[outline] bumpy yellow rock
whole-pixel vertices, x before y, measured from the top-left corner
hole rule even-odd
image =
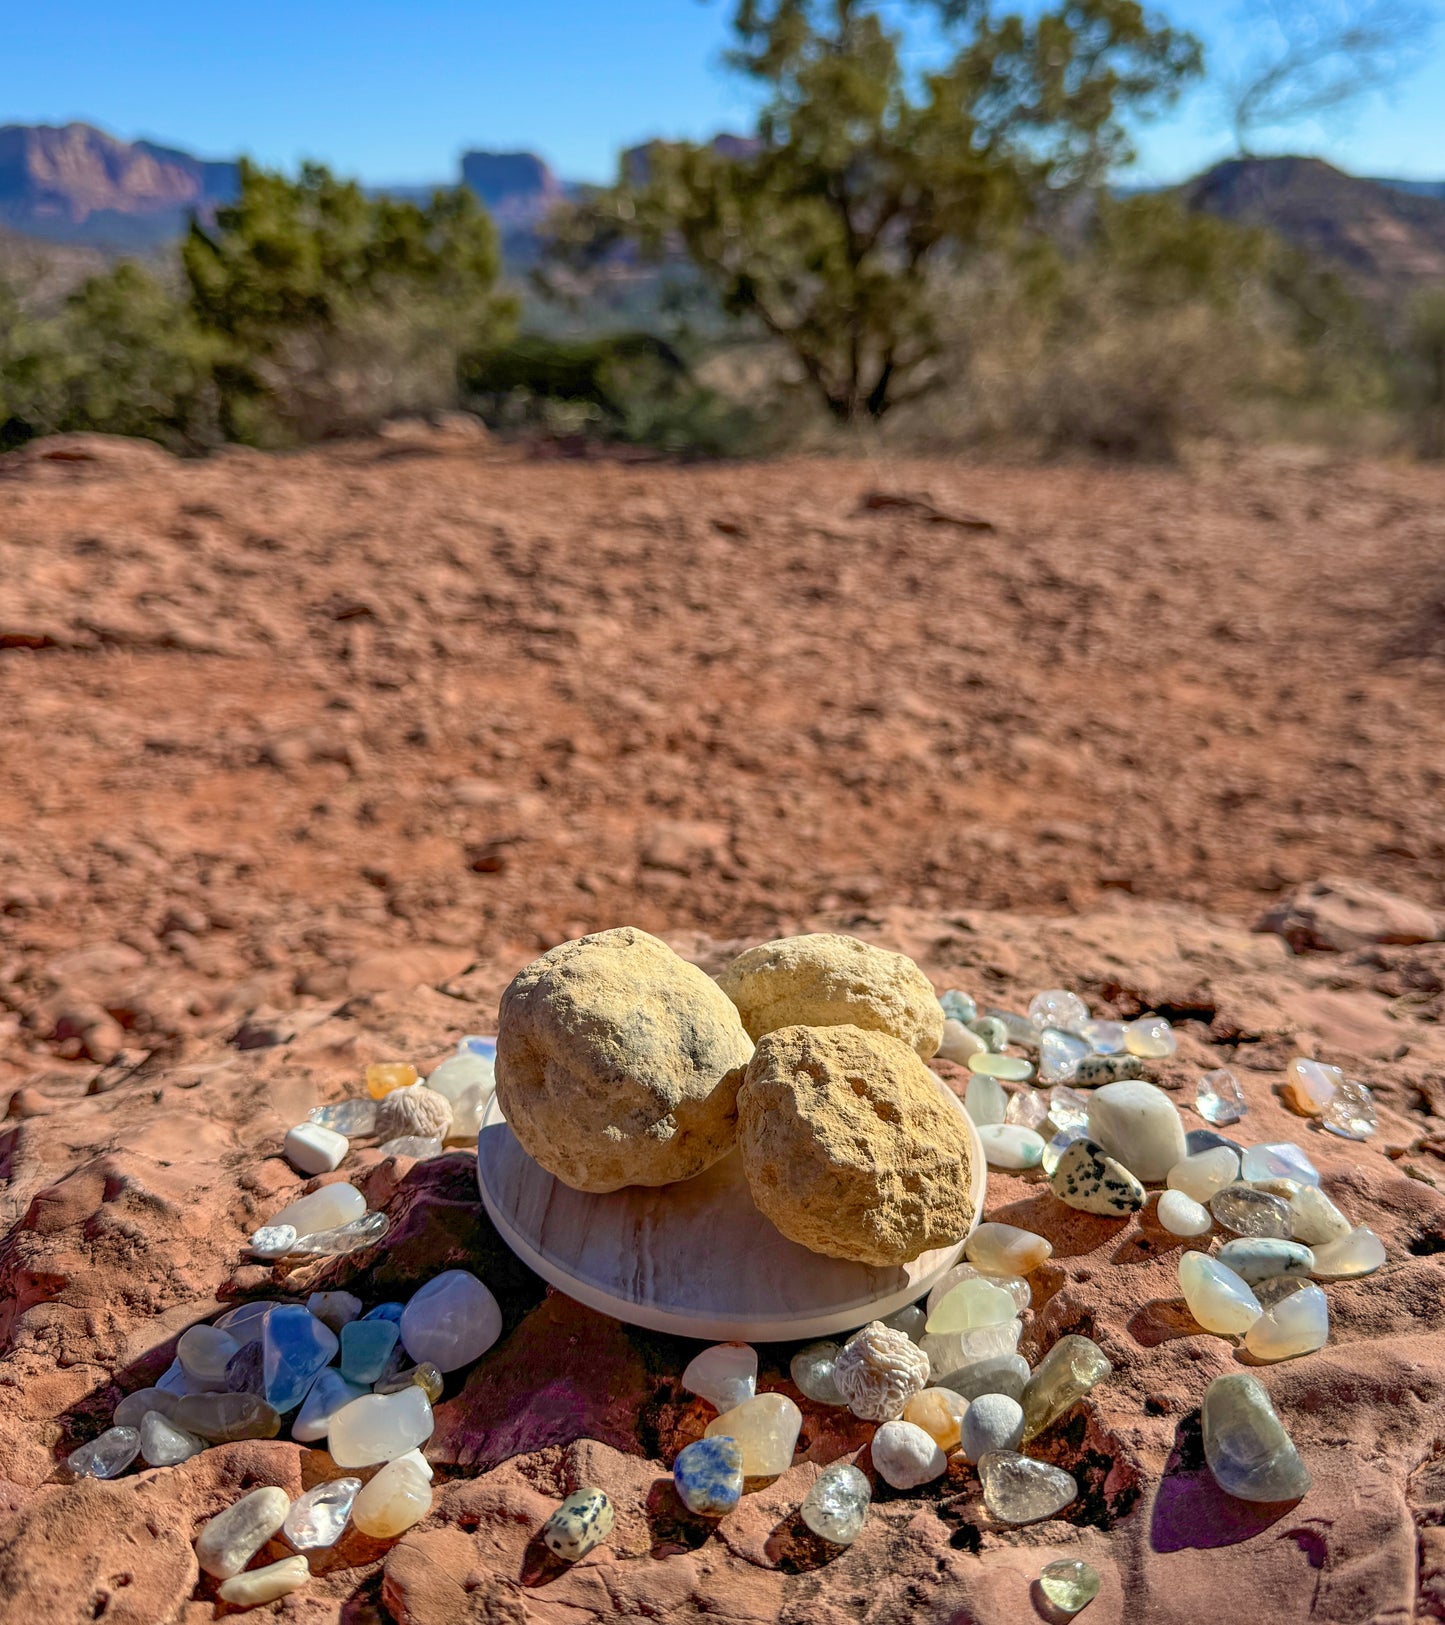
[[[941,1085],[909,1046],[890,1035],[849,1026],[791,1026],[769,1033],[761,1039],[738,1096],[738,1144],[754,1202],[785,1236],[821,1254],[873,1264],[900,1264],[963,1238],[971,1224],[971,1142],[962,1117],[944,1098]]]
[[[915,963],[902,954],[881,949],[845,935],[818,933],[774,940],[745,951],[722,972],[717,982],[738,1008],[749,1036],[755,1041],[778,1029],[797,1026],[826,1027],[845,1025],[886,1033],[909,1045],[925,1060],[937,1053],[943,1036],[943,1012],[931,983]]]
[[[574,1189],[603,1192],[630,1185],[657,1186],[689,1178],[726,1155],[736,1139],[736,1092],[753,1049],[735,1006],[709,977],[645,931],[625,926],[564,943],[526,966],[508,986],[501,999],[495,1068],[498,1100],[518,1141],[539,1164]]]

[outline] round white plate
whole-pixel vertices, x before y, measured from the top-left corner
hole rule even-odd
[[[852,1330],[919,1300],[960,1257],[964,1241],[929,1252],[904,1266],[870,1266],[822,1256],[784,1238],[753,1204],[737,1151],[693,1179],[658,1188],[632,1187],[605,1194],[576,1192],[545,1171],[521,1148],[494,1095],[486,1111],[478,1142],[478,1179],[484,1205],[496,1229],[522,1260],[553,1286],[595,1310],[650,1329],[706,1340],[800,1341]],[[986,1182],[985,1156],[976,1131],[956,1095],[938,1085],[966,1125],[971,1138],[973,1225],[983,1216]]]

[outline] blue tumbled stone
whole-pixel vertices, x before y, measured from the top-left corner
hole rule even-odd
[[[331,1362],[338,1349],[338,1339],[332,1330],[299,1305],[279,1305],[267,1316],[262,1339],[262,1375],[265,1400],[282,1413],[297,1407],[306,1395],[317,1373]]]
[[[742,1446],[731,1436],[718,1435],[703,1438],[685,1447],[675,1459],[673,1474],[678,1495],[688,1509],[703,1516],[720,1517],[734,1509],[740,1501],[744,1480]]]
[[[477,1055],[494,1062],[496,1054],[496,1038],[491,1036],[466,1035],[458,1042],[458,1053]]]
[[[383,1303],[368,1311],[361,1317],[363,1321],[391,1321],[399,1324],[405,1309],[405,1303],[390,1301]]]
[[[340,1368],[342,1376],[349,1382],[370,1386],[381,1377],[401,1332],[398,1323],[385,1319],[352,1321],[342,1328],[340,1340]]]

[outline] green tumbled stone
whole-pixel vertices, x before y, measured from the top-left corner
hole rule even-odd
[[[1100,1589],[1100,1579],[1096,1570],[1089,1564],[1081,1560],[1059,1560],[1048,1565],[1039,1573],[1040,1588],[1046,1598],[1055,1608],[1069,1615],[1076,1614],[1094,1600]]]
[[[1075,1403],[1112,1372],[1113,1366],[1095,1342],[1080,1334],[1069,1334],[1059,1339],[1037,1365],[1023,1393],[1024,1427],[1023,1438],[1026,1443],[1055,1422]]]

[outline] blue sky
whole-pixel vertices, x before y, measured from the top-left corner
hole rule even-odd
[[[146,136],[216,158],[243,152],[284,167],[310,156],[376,183],[449,179],[465,147],[538,150],[569,178],[609,177],[617,149],[653,135],[702,136],[747,123],[747,91],[721,67],[729,0],[289,0],[256,0],[226,8],[169,0],[70,0],[63,6],[0,5],[0,124],[88,120],[126,137]],[[1365,101],[1341,122],[1266,135],[1259,149],[1315,152],[1356,172],[1445,179],[1445,34],[1439,34],[1426,63],[1390,95]],[[1172,114],[1138,132],[1141,162],[1132,179],[1162,181],[1181,178],[1229,152],[1212,89],[1195,90]],[[1200,33],[1220,63],[1239,48],[1233,0],[1155,0],[1171,19]]]

